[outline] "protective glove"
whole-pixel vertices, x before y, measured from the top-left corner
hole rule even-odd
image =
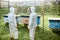
[[[32,29],[31,28],[28,24],[28,30]]]

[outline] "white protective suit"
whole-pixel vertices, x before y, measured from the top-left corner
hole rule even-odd
[[[31,11],[29,21],[28,30],[29,28],[30,39],[33,40],[34,40],[34,36],[37,25],[37,13],[35,11],[35,7],[31,7]]]
[[[14,13],[15,12],[15,8],[13,7],[10,8],[10,13],[8,15],[9,23],[10,35],[11,38],[18,39],[18,31],[16,27],[17,27],[16,17]]]

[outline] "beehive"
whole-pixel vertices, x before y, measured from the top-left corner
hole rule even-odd
[[[60,18],[49,18],[49,27],[53,29],[60,29]]]

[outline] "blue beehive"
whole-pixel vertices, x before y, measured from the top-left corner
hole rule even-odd
[[[53,29],[60,29],[60,18],[50,18],[49,21],[49,27]]]
[[[17,23],[19,23],[21,19],[20,20],[21,16],[23,18],[29,18],[29,15],[20,15],[22,16],[18,15],[16,17]],[[8,23],[8,19],[9,21],[8,16],[9,15],[5,15],[4,17],[4,21]],[[41,24],[40,23],[40,16],[37,16],[37,25]]]
[[[5,15],[4,18],[4,20],[7,24],[9,22],[8,15]],[[16,18],[18,24],[20,21],[20,15],[17,15]]]
[[[37,25],[41,24],[40,23],[40,16],[37,16]],[[28,18],[29,18],[29,15],[22,15],[19,17]]]
[[[41,24],[40,23],[40,16],[38,16],[37,19],[37,25]]]

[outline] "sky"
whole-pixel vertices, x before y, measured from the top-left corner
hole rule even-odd
[[[41,5],[46,1],[48,2],[46,3],[50,3],[51,0],[13,0],[9,0],[10,1],[10,4],[12,4],[16,2],[17,2],[18,5]],[[5,1],[9,1],[7,0],[5,0]],[[11,1],[12,1],[13,2],[11,2]],[[43,3],[43,1],[44,1],[44,2]],[[34,4],[34,3],[35,3],[36,4]]]
[[[10,1],[21,1],[19,2],[24,1],[52,1],[50,0],[9,0]],[[5,1],[9,1],[7,0],[5,0]]]
[[[10,1],[43,1],[45,0],[8,0]],[[7,0],[5,0],[7,1],[9,1]]]

